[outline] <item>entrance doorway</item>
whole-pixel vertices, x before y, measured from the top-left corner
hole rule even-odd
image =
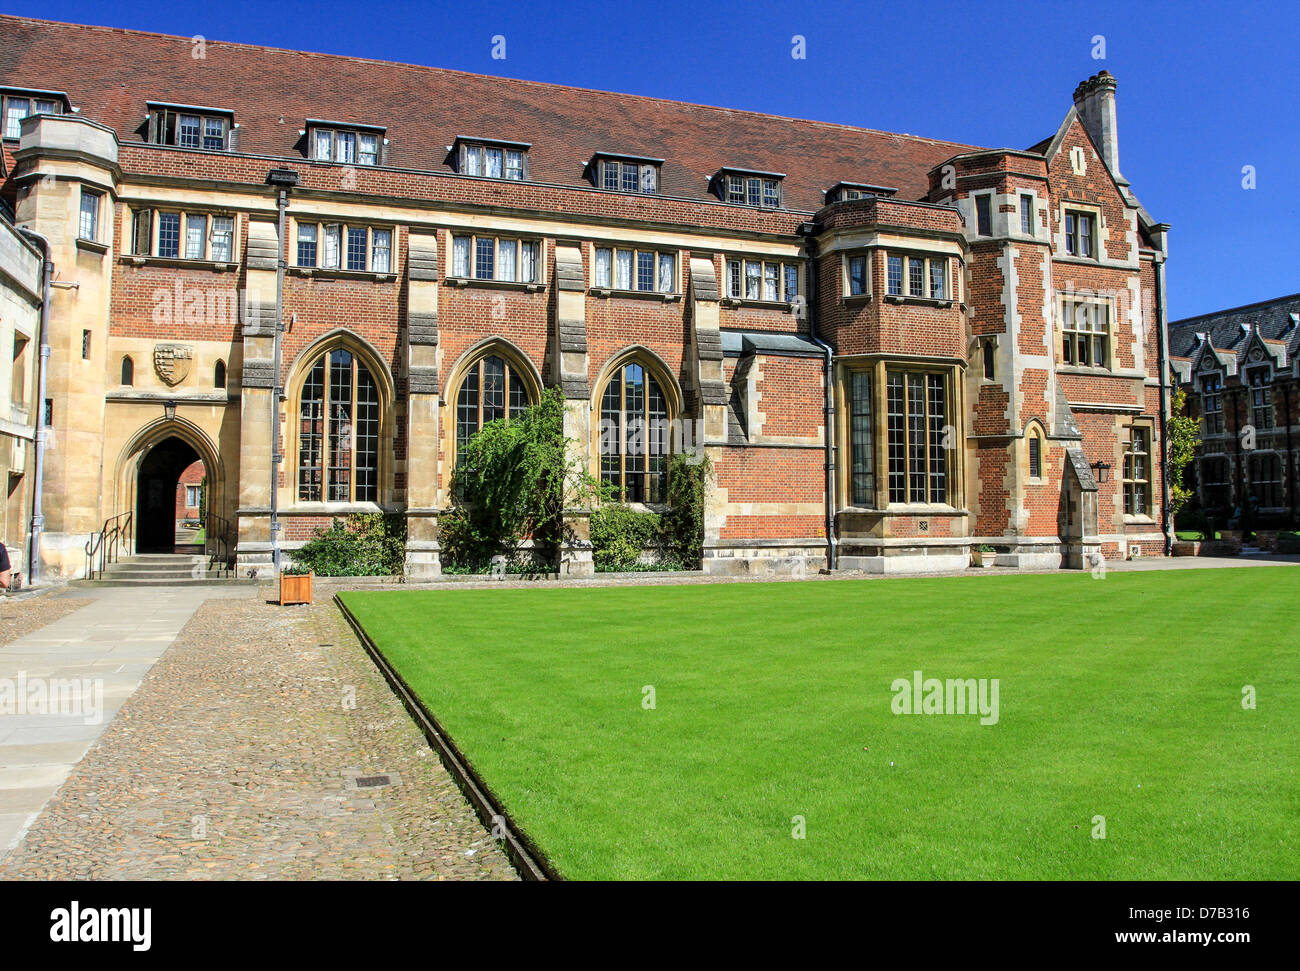
[[[179,438],[172,435],[152,447],[141,460],[137,480],[136,523],[136,549],[141,553],[201,552],[202,547],[193,545],[200,542],[201,517],[199,507],[203,502],[204,464],[194,448]],[[186,523],[195,524],[196,528],[188,527]]]

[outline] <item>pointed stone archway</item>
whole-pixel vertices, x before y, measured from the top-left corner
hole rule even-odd
[[[204,499],[207,511],[229,522],[224,467],[217,449],[202,429],[182,417],[156,420],[140,430],[123,449],[117,462],[115,512],[134,512],[135,552],[173,552],[177,542],[177,490],[181,474],[196,462],[202,463],[206,482]],[[203,552],[208,554],[232,552],[217,548],[221,538],[215,535],[210,523],[207,528]],[[225,540],[233,545],[233,535]]]

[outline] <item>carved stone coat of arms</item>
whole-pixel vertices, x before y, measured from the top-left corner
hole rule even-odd
[[[158,344],[154,346],[153,357],[155,369],[161,380],[169,386],[175,386],[182,382],[190,374],[192,362],[192,348],[186,345],[174,344]]]

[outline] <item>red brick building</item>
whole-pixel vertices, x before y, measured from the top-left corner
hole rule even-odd
[[[90,480],[66,450],[50,459],[49,559],[136,502],[148,452],[173,439],[194,450],[206,468],[210,508],[236,538],[241,570],[269,563],[273,414],[282,444],[275,501],[287,550],[339,513],[383,509],[407,515],[409,573],[439,571],[438,518],[446,508],[458,444],[489,418],[511,414],[554,385],[567,393],[566,430],[579,456],[634,504],[662,501],[667,450],[701,444],[717,469],[706,507],[704,567],[716,573],[829,566],[887,572],[964,568],[973,548],[991,544],[1008,567],[1080,566],[1088,556],[1163,552],[1162,396],[1165,230],[1144,212],[1119,170],[1114,80],[1105,72],[1081,84],[1049,137],[1025,150],[989,149],[817,122],[374,61],[0,17],[6,178],[2,189],[19,222],[54,239],[61,278],[80,285],[55,297],[56,356],[87,357],[52,366],[52,417],[66,444],[101,460]],[[591,570],[579,509],[562,570]],[[286,325],[278,369],[273,341],[278,308]],[[637,447],[643,425],[673,429]]]

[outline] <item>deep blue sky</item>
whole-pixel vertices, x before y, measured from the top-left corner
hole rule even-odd
[[[152,0],[6,2],[6,13],[425,64],[783,114],[993,146],[1027,147],[1056,131],[1078,82],[1104,67],[1118,77],[1120,167],[1153,218],[1172,224],[1168,283],[1171,320],[1300,291],[1296,166],[1300,156],[1300,35],[1293,4],[1109,3],[862,3],[687,2],[443,3],[391,0],[364,4],[284,0],[255,6],[212,0],[197,6]],[[791,58],[791,37],[806,37],[806,60]],[[506,59],[491,58],[492,36],[506,37]],[[1256,169],[1256,189],[1241,188],[1245,164]],[[1105,36],[1105,60],[1093,58],[1095,35]]]

